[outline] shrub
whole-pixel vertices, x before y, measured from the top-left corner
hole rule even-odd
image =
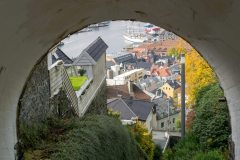
[[[192,159],[193,155],[195,155],[200,149],[200,147],[197,139],[193,134],[189,133],[175,145],[173,149],[174,153],[175,159],[184,160],[188,160]]]
[[[41,123],[30,125],[29,125],[25,123],[21,123],[19,127],[19,140],[21,144],[21,148],[24,150],[26,150],[28,148],[35,148],[42,143],[42,139],[46,138],[49,132],[49,129],[46,123]]]
[[[223,97],[223,93],[218,84],[217,83],[206,86],[200,90],[200,91],[197,95],[197,101],[195,111],[195,118],[192,123],[192,130],[193,132],[199,140],[199,141],[201,145],[204,149],[220,149],[225,150],[223,149],[227,148],[228,140],[231,130],[230,129],[230,123],[229,119],[228,107],[226,102],[219,102],[218,99],[222,97]]]
[[[92,116],[88,116],[77,122],[77,126],[67,134],[66,140],[58,143],[55,148],[57,149],[51,156],[51,160],[76,160],[74,159],[82,160],[89,159],[93,160],[96,159],[100,160],[113,159],[120,160],[124,159],[128,160],[139,159],[139,153],[135,141],[132,139],[127,130],[121,123],[118,119],[109,117],[110,116],[104,116],[94,115]]]
[[[172,150],[170,149],[166,149],[164,153],[163,154],[163,160],[174,160],[174,154]]]
[[[197,153],[193,158],[193,160],[224,160],[224,157],[221,152],[214,150],[215,151],[210,151],[205,153],[203,152]]]
[[[79,72],[80,76],[83,76],[86,72],[86,70],[84,69],[79,69],[78,74]]]
[[[159,145],[155,145],[154,152],[153,160],[160,160],[160,159],[162,156],[162,150],[160,146]]]
[[[128,128],[130,132],[134,138],[138,143],[145,153],[147,154],[149,159],[153,159],[154,151],[154,143],[153,143],[151,135],[149,134],[147,129],[139,122],[138,122],[135,124],[130,126],[129,124]]]

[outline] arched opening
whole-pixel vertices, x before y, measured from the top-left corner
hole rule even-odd
[[[54,64],[58,58],[63,60],[66,65],[65,66],[68,73],[68,76],[75,76],[79,74],[81,74],[74,71],[73,70],[83,69],[81,68],[72,68],[69,65],[70,58],[62,57],[60,58],[58,57],[63,56],[63,53],[59,54],[57,53],[60,52],[60,51],[65,53],[70,56],[69,53],[76,53],[76,47],[75,49],[73,45],[69,45],[72,47],[69,47],[68,43],[75,42],[73,41],[77,39],[77,34],[76,34],[72,37],[70,36],[57,45],[57,49],[60,49],[58,50],[54,49],[50,50],[51,54],[51,58],[55,59],[53,63],[52,61],[51,64]],[[159,61],[160,59],[162,63],[156,62],[160,64],[157,65],[163,66],[166,63],[163,57],[166,56],[167,53],[168,55],[169,49],[172,49],[177,46],[175,45],[178,43],[171,45],[173,46],[163,45],[161,44],[168,41],[165,39],[173,39],[173,43],[175,38],[170,34],[166,34],[170,36],[166,36],[169,38],[165,38],[159,41],[162,42],[157,45],[152,46],[149,50],[152,52],[158,52],[158,53],[160,57],[156,58],[155,59],[155,60]],[[148,45],[158,44],[157,43],[157,41],[151,39],[146,43],[150,43]],[[143,56],[139,55],[137,55],[137,59],[141,59],[141,58],[150,62],[149,59]],[[139,47],[135,44],[134,46],[133,44],[132,50],[139,50],[139,48],[145,48],[143,47]],[[83,36],[83,39],[80,38],[79,44],[76,45],[78,45],[84,42],[84,41],[86,37]],[[79,57],[78,54],[83,51],[80,49],[76,56]],[[41,114],[44,114],[44,108],[42,108]],[[55,65],[47,67],[50,68],[50,71]],[[91,79],[92,76],[89,77],[89,76],[87,71],[88,79]],[[149,52],[149,51],[145,51],[147,52],[142,55],[146,54],[147,56]],[[37,84],[34,85],[40,87],[41,85],[42,84],[37,85]],[[117,44],[119,40],[116,40],[118,38],[114,38],[117,42]],[[171,50],[172,54],[175,54],[175,52]],[[32,95],[39,94],[37,93],[32,93]],[[66,48],[62,47],[62,46],[66,45]],[[130,47],[124,47],[127,48],[132,48]],[[37,103],[36,100],[33,102]],[[62,44],[65,42],[67,44]],[[154,58],[153,59],[154,63],[155,63]],[[96,79],[92,79],[95,81],[96,81]],[[44,79],[40,81],[42,81],[45,79],[43,78]],[[95,39],[97,37],[96,35]],[[177,57],[178,56],[174,57],[177,58]],[[59,64],[58,64],[59,66],[61,65]],[[27,95],[28,97],[30,96],[28,95]],[[122,38],[122,33],[121,36]],[[160,44],[160,49],[159,47]],[[58,68],[54,69],[55,70]],[[51,75],[51,70],[50,73]],[[30,121],[32,120],[27,120]],[[161,125],[163,124],[158,124]],[[154,38],[156,38],[155,36]],[[126,53],[125,55],[127,55]],[[45,60],[46,61],[46,57]],[[161,59],[162,57],[163,59]],[[46,66],[46,62],[45,63]],[[171,63],[173,63],[172,61]],[[101,73],[103,73],[102,71]],[[99,75],[98,77],[100,77]],[[81,98],[83,98],[82,96]],[[42,116],[41,118],[43,118]],[[145,45],[146,47],[146,44]],[[78,52],[78,49],[77,50]],[[83,57],[82,58],[83,60]],[[131,68],[130,69],[131,71]],[[68,70],[69,69],[71,70]],[[96,75],[95,76],[96,78]],[[50,78],[51,80],[51,77]],[[78,115],[78,112],[77,113]]]
[[[1,156],[5,159],[13,159],[14,153],[14,145],[16,141],[16,112],[17,102],[24,84],[29,74],[32,67],[39,58],[53,45],[70,33],[94,22],[98,22],[110,19],[136,19],[144,22],[148,17],[150,22],[175,32],[190,42],[204,57],[215,70],[219,78],[229,104],[233,136],[233,140],[235,143],[235,149],[236,159],[238,159],[239,153],[239,129],[238,125],[239,113],[239,94],[238,57],[239,49],[237,43],[234,39],[235,35],[239,34],[239,24],[236,20],[239,14],[238,7],[233,7],[238,5],[238,1],[227,2],[223,1],[201,2],[203,1],[183,3],[182,1],[176,2],[154,1],[148,3],[144,1],[136,2],[134,1],[127,4],[123,1],[85,2],[78,1],[68,3],[60,2],[57,3],[44,1],[36,3],[26,1],[23,3],[17,2],[13,5],[12,2],[6,2],[2,7],[2,16],[9,15],[8,18],[2,17],[7,22],[1,28],[5,31],[2,36],[2,51],[0,60],[1,64],[0,69],[0,86],[1,94],[0,98],[2,123],[1,124],[1,144],[2,152]],[[15,9],[12,16],[8,14],[8,6],[12,6]],[[93,11],[88,8],[94,8]],[[41,28],[38,24],[42,24]],[[11,44],[15,44],[13,48]],[[222,32],[227,30],[229,32]]]

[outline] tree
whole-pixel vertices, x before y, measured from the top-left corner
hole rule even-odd
[[[191,47],[187,42],[182,39],[180,39],[175,47],[168,50],[168,55],[171,56],[177,57],[179,59],[181,55],[181,54],[185,54],[186,58],[185,68],[186,76],[186,93],[188,96],[188,102],[189,106],[191,106],[195,104],[196,94],[201,88],[216,81],[216,79],[215,75],[213,71],[206,61],[200,56],[198,52]]]
[[[215,83],[204,87],[198,92],[196,101],[195,112],[195,118],[192,123],[192,131],[197,138],[198,138],[201,145],[204,149],[218,149],[222,150],[227,149],[228,143],[228,139],[231,132],[230,125],[230,120],[227,103],[225,102],[219,102],[219,98],[223,97],[223,92],[220,87],[218,83]]]
[[[185,64],[186,68],[185,73],[186,71],[186,92],[188,96],[188,104],[191,106],[195,104],[196,96],[196,95],[201,88],[210,84],[216,82],[216,77],[212,69],[205,60],[201,57],[197,51],[193,49],[193,50],[186,53],[186,62]]]
[[[143,150],[144,150],[150,160],[153,159],[154,153],[154,143],[153,143],[151,135],[149,134],[147,129],[139,122],[137,122],[137,123],[131,126],[128,126],[130,132],[135,139]]]
[[[167,55],[169,56],[176,57],[178,59],[180,59],[181,54],[184,54],[188,51],[184,48],[170,48],[168,51]]]

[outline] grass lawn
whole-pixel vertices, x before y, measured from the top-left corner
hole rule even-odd
[[[85,76],[72,76],[74,77],[70,77],[70,80],[74,90],[77,91],[78,91],[87,79],[87,77]]]

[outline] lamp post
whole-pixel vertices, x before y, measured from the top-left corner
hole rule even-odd
[[[168,126],[167,130],[169,133],[169,129],[170,119],[170,110],[169,99],[167,99],[168,113]]]
[[[185,55],[183,54],[181,54],[181,137],[183,138],[185,135]]]

